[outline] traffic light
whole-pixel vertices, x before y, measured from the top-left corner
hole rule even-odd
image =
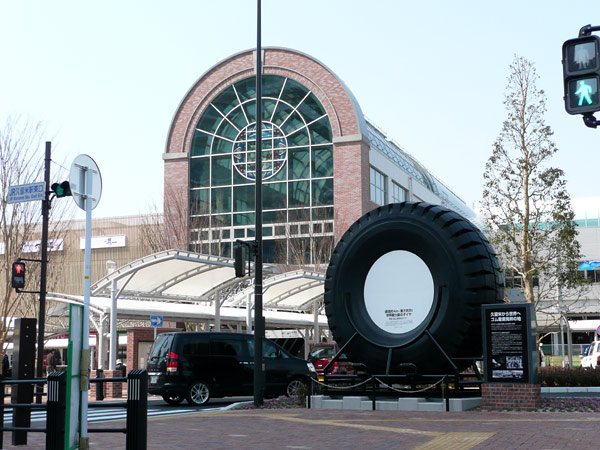
[[[17,261],[12,264],[12,270],[11,283],[12,287],[16,289],[20,289],[24,288],[25,284],[25,265],[22,261]]]
[[[64,181],[60,183],[53,183],[51,186],[51,191],[55,193],[56,197],[60,198],[61,197],[72,196],[70,185],[69,181]]]
[[[245,248],[243,244],[236,243],[234,246],[234,262],[235,276],[239,278],[239,277],[243,277],[246,275],[245,266]]]
[[[600,110],[600,37],[593,35],[590,35],[569,40],[564,43],[562,49],[562,58],[564,82],[564,98],[566,111],[570,114],[590,114]]]

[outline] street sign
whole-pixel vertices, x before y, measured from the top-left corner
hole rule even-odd
[[[597,329],[597,334],[599,334],[600,336],[600,325]]]
[[[152,315],[150,318],[151,326],[156,327],[161,327],[163,323],[163,316],[159,315]]]
[[[44,200],[45,192],[45,182],[37,182],[28,184],[12,186],[8,186],[8,194],[7,203],[11,204],[16,203],[26,202],[40,200]]]

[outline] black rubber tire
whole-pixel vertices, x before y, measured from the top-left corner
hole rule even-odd
[[[205,405],[209,400],[211,395],[210,386],[206,383],[202,381],[194,381],[188,388],[186,396],[187,401],[191,405],[198,406]]]
[[[162,397],[165,402],[171,405],[178,405],[183,402],[184,398],[183,396],[179,396],[163,395]]]
[[[342,237],[335,248],[326,275],[324,301],[330,329],[336,342],[341,346],[350,342],[344,351],[351,361],[365,364],[371,373],[384,375],[389,367],[390,373],[404,373],[408,364],[414,364],[421,374],[438,374],[453,373],[453,367],[436,344],[437,343],[460,370],[471,362],[457,360],[453,358],[482,356],[481,305],[503,302],[504,292],[503,277],[494,251],[482,232],[472,223],[457,213],[444,207],[427,203],[406,202],[386,205],[371,211],[355,222]],[[405,333],[391,333],[377,326],[367,312],[364,295],[364,287],[369,270],[380,257],[395,250],[404,250],[415,254],[427,265],[433,279],[434,293],[433,305],[427,317],[412,331]]]

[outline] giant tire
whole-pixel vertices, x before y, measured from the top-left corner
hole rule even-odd
[[[403,373],[413,363],[421,374],[453,373],[449,357],[460,370],[469,364],[460,358],[481,356],[482,349],[481,305],[502,302],[504,294],[503,279],[494,251],[481,231],[469,221],[457,213],[444,207],[426,203],[406,202],[382,206],[366,214],[352,225],[337,244],[327,270],[324,301],[330,329],[336,342],[341,346],[348,344],[344,351],[352,361],[364,363],[371,373]],[[386,261],[396,261],[404,264],[386,264]],[[408,314],[415,319],[410,324]]]

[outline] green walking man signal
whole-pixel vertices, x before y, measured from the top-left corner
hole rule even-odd
[[[594,112],[600,111],[600,37],[590,34],[594,31],[599,31],[600,27],[586,25],[580,29],[578,38],[567,40],[562,47],[562,56],[565,108],[568,113],[574,115],[581,114],[587,126],[595,128],[600,124],[593,116]]]

